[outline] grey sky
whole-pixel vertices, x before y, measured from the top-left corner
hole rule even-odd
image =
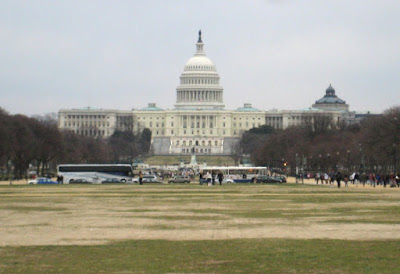
[[[331,82],[338,96],[350,104],[351,110],[380,112],[392,106],[400,105],[400,1],[396,0],[285,0],[253,0],[218,0],[186,1],[182,0],[136,1],[50,1],[37,0],[33,1],[2,0],[0,12],[0,106],[12,113],[37,114],[57,111],[61,108],[80,108],[88,105],[99,108],[124,109],[141,108],[152,102],[163,108],[173,108],[179,77],[187,60],[194,54],[198,30],[202,29],[206,55],[216,64],[224,91],[224,99],[227,109],[235,109],[247,102],[260,109],[300,109],[309,107],[323,95]]]

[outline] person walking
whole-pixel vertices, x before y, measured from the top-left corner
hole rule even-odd
[[[224,177],[222,171],[219,171],[218,176],[217,174],[218,177],[219,185],[222,185],[222,182]]]
[[[371,186],[373,186],[375,189],[376,185],[376,178],[375,174],[370,174],[370,177],[369,178]]]
[[[338,188],[342,187],[341,186],[341,184],[342,176],[340,172],[337,172],[336,180],[337,182]]]
[[[386,173],[386,174],[383,179],[383,183],[385,189],[390,180],[390,175]]]
[[[360,177],[358,173],[355,173],[354,177],[354,181],[357,187],[358,187],[358,185],[360,182]]]
[[[211,176],[212,181],[212,185],[215,185],[215,179],[216,175],[214,171],[212,171]]]
[[[364,188],[368,177],[364,172],[362,175],[361,173],[361,176],[360,180],[361,178],[361,182],[362,184]]]
[[[325,184],[328,185],[329,180],[329,176],[326,172],[324,175]]]
[[[139,184],[142,185],[143,175],[143,174],[140,170],[139,175]]]
[[[348,187],[349,176],[346,174],[345,173],[344,178],[345,187]]]
[[[337,173],[336,175],[333,171],[330,175],[330,185],[334,185],[334,183],[337,179]]]
[[[315,176],[315,179],[317,186],[320,179],[320,177],[321,177],[319,172],[317,172]],[[321,183],[322,185],[322,181],[321,179]]]

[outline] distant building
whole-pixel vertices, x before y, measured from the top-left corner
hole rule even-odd
[[[329,111],[343,111],[348,112],[349,110],[349,105],[343,100],[336,96],[335,91],[331,84],[326,91],[326,93],[324,97],[316,101],[311,107]]]
[[[214,155],[232,155],[235,151],[235,145],[239,140],[243,132],[264,125],[268,125],[278,129],[283,129],[301,124],[317,115],[329,116],[336,124],[343,120],[350,123],[355,119],[355,112],[349,112],[349,106],[342,100],[335,95],[335,90],[330,86],[326,91],[326,95],[315,103],[312,107],[299,110],[276,110],[268,111],[260,110],[247,103],[235,110],[226,110],[223,99],[223,89],[220,83],[220,77],[213,62],[205,54],[200,31],[194,56],[189,59],[185,65],[176,92],[175,108],[166,110],[157,107],[156,103],[149,103],[147,107],[137,110],[128,111],[96,109],[91,108],[59,110],[59,128],[72,130],[78,134],[95,137],[109,138],[116,130],[131,130],[135,132],[139,132],[148,127],[152,133],[152,149],[154,154],[158,155],[181,154],[191,154],[194,150],[197,154]]]
[[[125,130],[131,128],[133,123],[131,111],[110,110],[104,109],[97,109],[88,107],[81,109],[60,109],[58,117],[58,125],[60,129],[66,129],[71,130],[80,135],[93,137],[108,138],[117,130]]]

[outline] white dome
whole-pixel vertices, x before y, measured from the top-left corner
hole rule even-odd
[[[201,33],[199,30],[199,38],[196,44],[196,53],[186,63],[180,78],[180,83],[177,89],[177,99],[175,107],[179,109],[224,109],[223,98],[223,89],[219,83],[220,78],[213,63],[205,54],[203,48],[204,45],[201,39]]]
[[[215,71],[216,70],[214,65],[213,63],[207,56],[203,55],[197,55],[199,56],[194,56],[188,60],[188,61],[185,65],[184,71],[193,70],[199,71],[197,70],[211,70]]]

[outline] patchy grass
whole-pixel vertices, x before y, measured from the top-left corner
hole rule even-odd
[[[400,252],[400,241],[366,241],[308,240],[246,239],[248,240],[200,241],[159,241],[155,240],[141,241],[128,241],[118,242],[106,245],[90,246],[42,246],[20,247],[6,247],[0,248],[0,255],[2,259],[0,266],[0,273],[50,273],[54,272],[63,273],[114,273],[119,272],[152,273],[231,273],[235,272],[246,273],[290,273],[294,272],[305,273],[396,273],[400,272],[400,265],[397,260]]]
[[[400,253],[400,241],[398,235],[400,220],[400,192],[395,189],[344,189],[296,184],[269,185],[253,184],[237,184],[208,187],[196,185],[162,185],[108,185],[14,186],[0,186],[0,222],[7,225],[0,228],[0,273],[41,273],[45,272],[78,273],[118,272],[173,273],[230,273],[234,272],[255,273],[277,272],[330,273],[400,273],[400,265],[397,258]],[[383,234],[388,240],[370,240]],[[294,236],[301,235],[298,240],[278,238]],[[21,247],[11,246],[20,238]],[[327,240],[333,234],[338,235],[336,240]],[[310,237],[323,238],[308,241]],[[115,239],[127,239],[118,243]],[[66,247],[60,244],[75,244]],[[359,239],[346,241],[337,239]],[[340,238],[343,232],[346,237]]]
[[[22,212],[41,211],[39,212],[52,211],[65,211],[68,209],[64,208],[51,207],[39,206],[18,206],[12,205],[8,206],[4,205],[0,205],[0,210],[9,210]]]

